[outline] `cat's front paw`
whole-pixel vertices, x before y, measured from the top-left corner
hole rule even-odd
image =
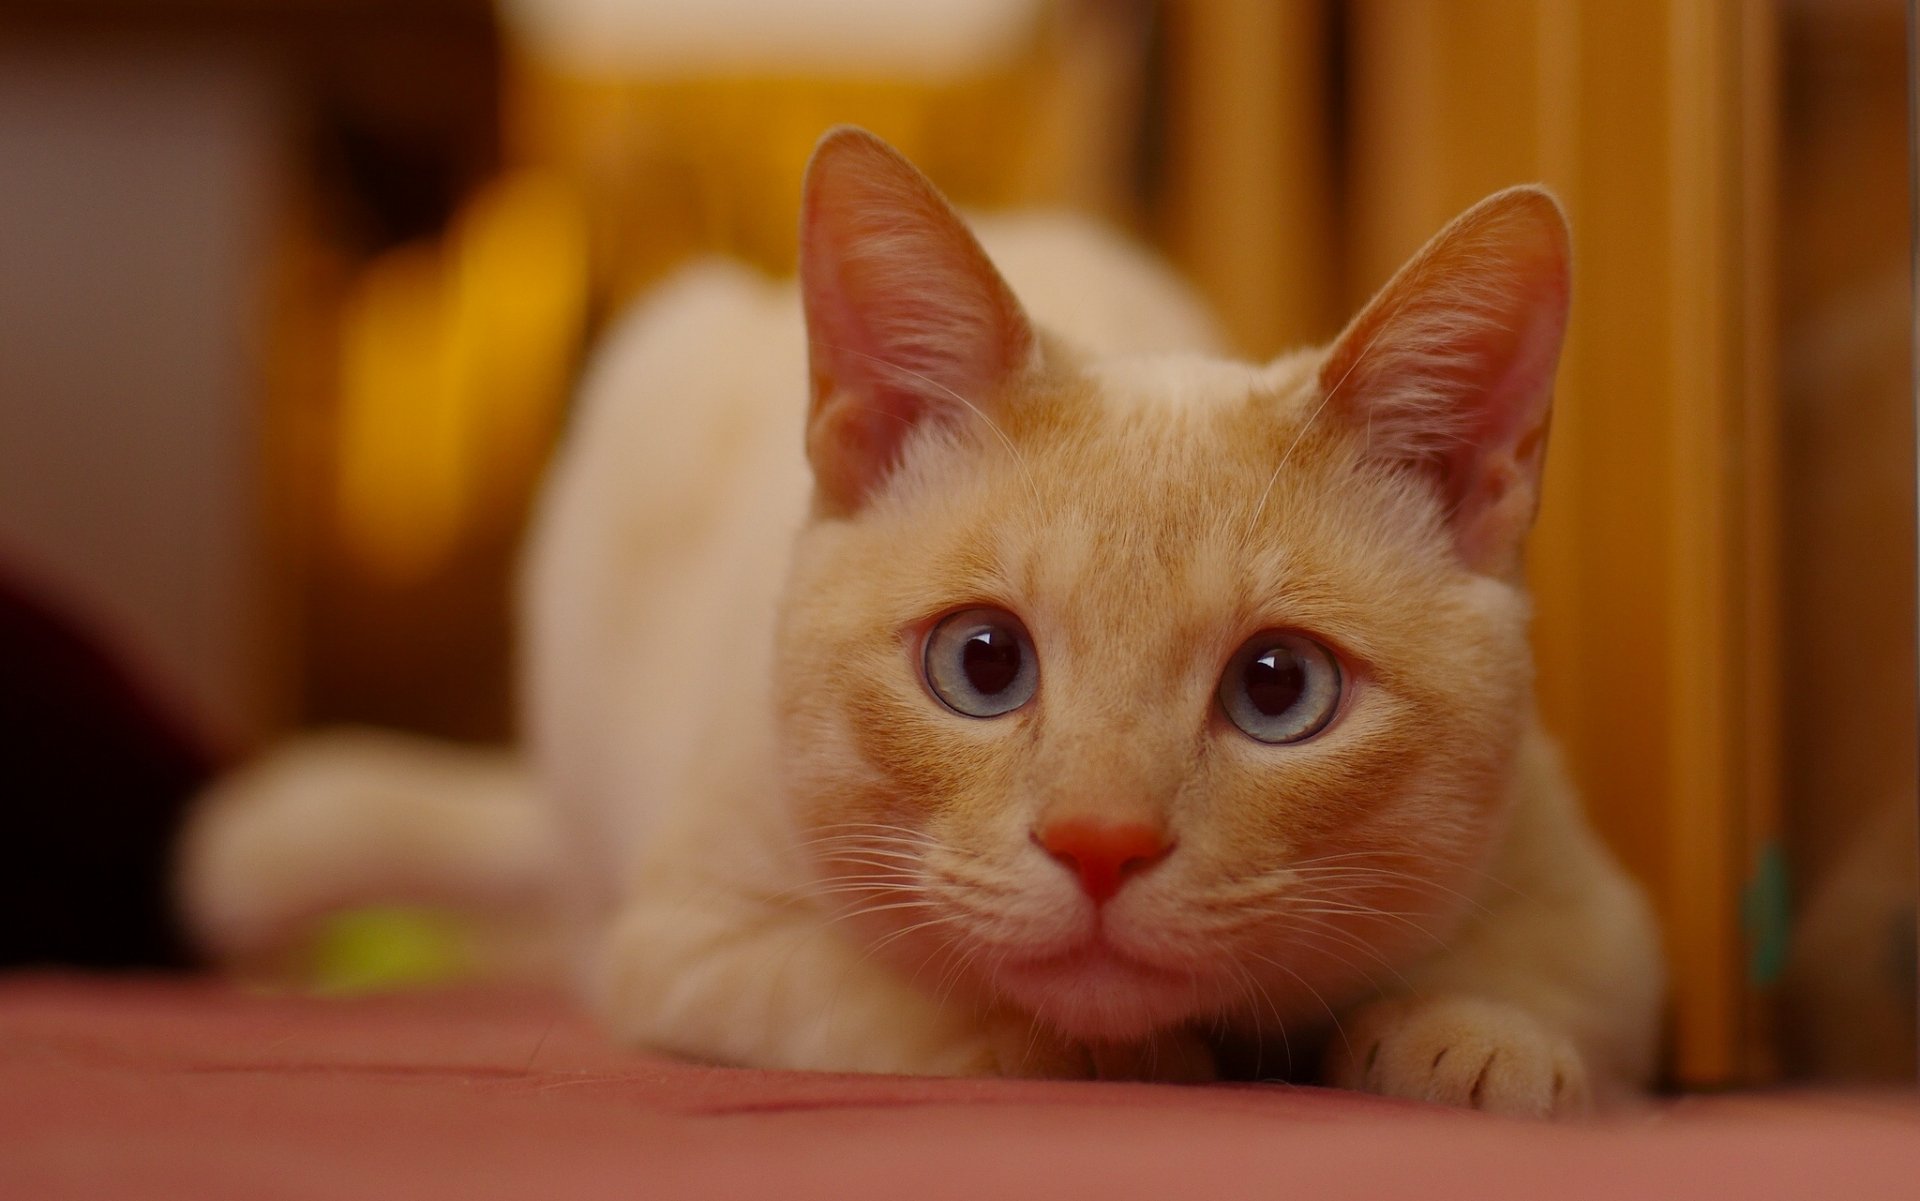
[[[1586,1074],[1578,1049],[1522,1009],[1507,1004],[1464,997],[1445,997],[1433,1000],[1408,999],[1377,1002],[1357,1012],[1331,1039],[1323,1072],[1325,1082],[1334,1086],[1519,1116],[1561,1117],[1585,1113],[1592,1106]]]

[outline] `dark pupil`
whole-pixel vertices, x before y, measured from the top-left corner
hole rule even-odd
[[[1274,648],[1250,661],[1245,671],[1245,686],[1248,699],[1259,712],[1266,716],[1277,717],[1291,709],[1299,699],[1305,686],[1305,674],[1297,658],[1282,648]]]
[[[1002,692],[1014,682],[1020,671],[1021,651],[1018,640],[1005,628],[987,627],[973,633],[967,639],[962,650],[962,667],[969,682],[980,694],[990,696]]]

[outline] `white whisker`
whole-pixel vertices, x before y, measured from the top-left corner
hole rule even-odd
[[[1352,1048],[1334,1010],[1321,993],[1299,973],[1286,965],[1258,953],[1248,952],[1255,958],[1288,974],[1310,993],[1326,1012],[1331,1022],[1351,1055]]]

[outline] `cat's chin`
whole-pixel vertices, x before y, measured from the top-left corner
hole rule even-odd
[[[1068,1037],[1091,1041],[1125,1042],[1140,1039],[1191,1018],[1204,1007],[1202,990],[1194,976],[1150,965],[1101,946],[1055,956],[1002,963],[994,972],[994,984],[1000,993]]]

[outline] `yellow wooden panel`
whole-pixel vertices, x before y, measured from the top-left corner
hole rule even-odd
[[[1761,209],[1772,121],[1764,7],[1727,0],[1634,1],[1578,6],[1542,0],[1364,0],[1354,5],[1353,300],[1374,286],[1425,236],[1478,195],[1513,182],[1543,178],[1568,204],[1576,232],[1574,322],[1562,370],[1544,503],[1533,562],[1542,707],[1564,743],[1598,824],[1654,893],[1664,918],[1674,979],[1675,1074],[1686,1083],[1722,1083],[1752,1071],[1756,1022],[1737,907],[1757,839],[1772,831],[1777,797],[1772,539],[1774,402],[1763,328],[1768,223]]]
[[[1326,0],[1175,0],[1165,10],[1169,83],[1167,204],[1162,229],[1174,258],[1214,305],[1242,352],[1259,357],[1332,337],[1343,314],[1336,288],[1331,134],[1326,105],[1328,72]]]

